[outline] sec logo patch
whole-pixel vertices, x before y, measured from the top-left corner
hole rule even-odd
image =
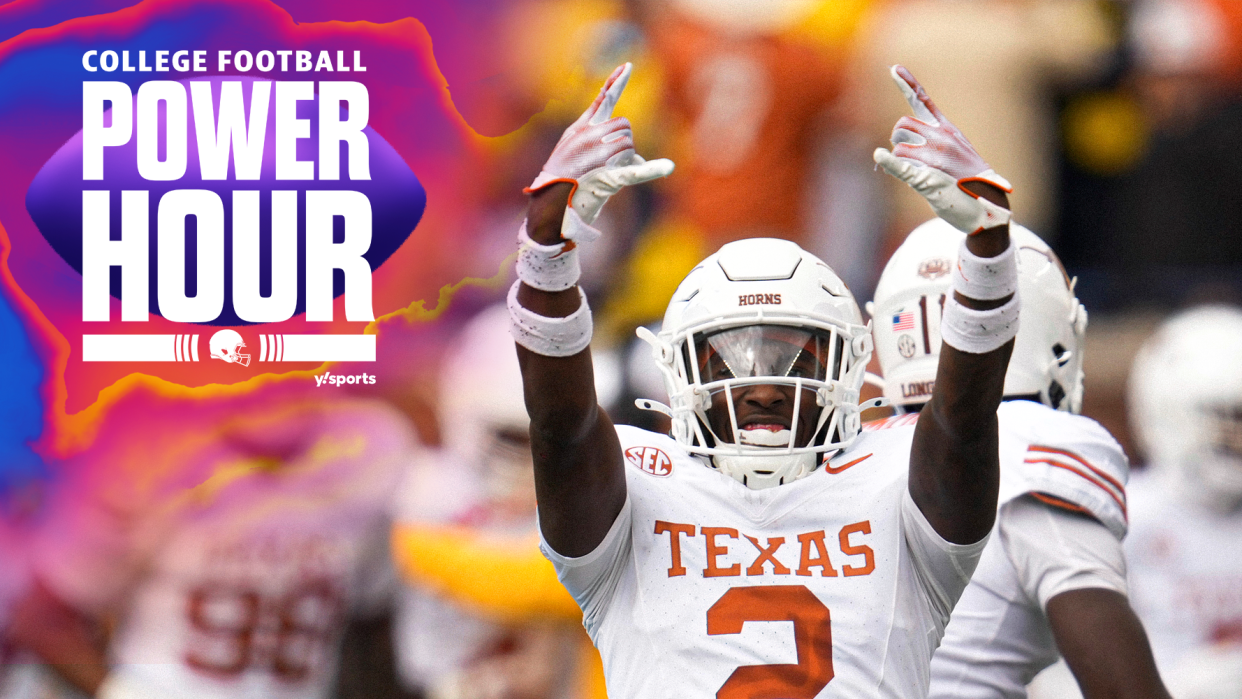
[[[670,475],[672,470],[671,460],[666,453],[656,447],[642,446],[629,447],[625,452],[625,457],[634,466],[651,475],[662,477]]]

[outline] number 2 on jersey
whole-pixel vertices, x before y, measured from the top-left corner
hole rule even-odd
[[[829,609],[804,585],[732,587],[707,611],[707,634],[714,635],[741,633],[745,621],[793,621],[798,663],[741,666],[734,671],[717,692],[717,699],[813,699],[833,677],[831,626]]]

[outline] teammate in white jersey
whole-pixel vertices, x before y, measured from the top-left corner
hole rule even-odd
[[[598,235],[589,225],[608,196],[626,186],[671,173],[671,162],[643,160],[634,153],[628,120],[609,117],[630,70],[619,67],[586,113],[567,130],[533,186],[510,303],[529,412],[543,549],[584,611],[584,623],[603,657],[609,697],[903,697],[925,696],[931,655],[992,528],[998,485],[996,413],[1017,323],[1016,272],[1008,234],[1007,183],[992,171],[904,68],[893,67],[892,76],[918,116],[900,119],[893,133],[894,151],[876,150],[876,163],[923,194],[939,215],[971,234],[959,252],[964,274],[946,303],[946,344],[927,418],[915,427],[860,434],[859,390],[873,345],[854,298],[828,266],[788,241],[758,238],[728,244],[690,273],[673,296],[659,337],[646,333],[668,387],[670,406],[645,402],[673,419],[672,437],[613,425],[594,398],[588,306],[577,284],[576,245]]]
[[[933,657],[930,696],[937,699],[1022,698],[1032,677],[1063,654],[1087,697],[1168,697],[1155,670],[1144,632],[1128,603],[1121,541],[1127,529],[1126,484],[1129,463],[1115,439],[1095,421],[1079,415],[1083,391],[1083,348],[1087,318],[1055,253],[1029,229],[1011,223],[1023,308],[1021,324],[1004,384],[1005,401],[999,409],[1001,481],[996,528],[970,584],[955,609],[941,645]],[[868,310],[873,318],[876,350],[884,377],[884,392],[900,414],[864,427],[865,432],[913,423],[932,392],[941,344],[941,304],[949,291],[953,257],[964,236],[939,218],[917,227],[888,261]]]
[[[341,397],[241,398],[179,408],[204,419],[166,420],[168,401],[147,393],[144,413],[133,403],[123,403],[108,414],[91,448],[61,466],[65,475],[33,555],[37,587],[14,612],[13,640],[42,656],[78,688],[101,699],[324,699],[331,696],[341,635],[351,611],[392,591],[374,583],[385,579],[390,497],[414,448],[405,418],[383,404]],[[114,623],[105,652],[97,629]]]
[[[394,637],[400,674],[406,686],[432,699],[477,699],[489,697],[569,697],[575,688],[572,673],[581,629],[562,623],[503,623],[453,599],[450,590],[434,587],[412,576],[406,542],[411,533],[429,527],[455,525],[454,533],[473,532],[514,549],[533,550],[536,535],[534,482],[519,367],[512,351],[507,310],[499,304],[475,315],[449,345],[455,352],[445,360],[439,387],[439,415],[445,428],[443,449],[424,451],[401,488],[392,544],[397,563],[409,584],[399,592]],[[525,582],[496,578],[495,585],[508,587]],[[418,561],[421,566],[433,566],[441,561]]]
[[[1129,405],[1132,426],[1149,460],[1149,468],[1136,476],[1132,485],[1130,534],[1126,542],[1133,602],[1150,635],[1155,658],[1177,698],[1242,697],[1242,344],[1242,308],[1218,305],[1187,310],[1168,320],[1141,349],[1131,371]]]

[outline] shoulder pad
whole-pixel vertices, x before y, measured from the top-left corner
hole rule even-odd
[[[1125,487],[1129,472],[1129,462],[1120,446],[1104,428],[1090,418],[1057,411],[1030,402],[1036,409],[1001,410],[1002,503],[1029,493],[1050,505],[1087,513],[1099,520],[1119,539],[1125,536],[1128,522]]]

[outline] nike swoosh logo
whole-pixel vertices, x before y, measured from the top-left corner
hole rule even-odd
[[[826,463],[824,467],[827,472],[831,474],[838,474],[867,459],[871,457],[874,454],[868,454],[835,468]]]

